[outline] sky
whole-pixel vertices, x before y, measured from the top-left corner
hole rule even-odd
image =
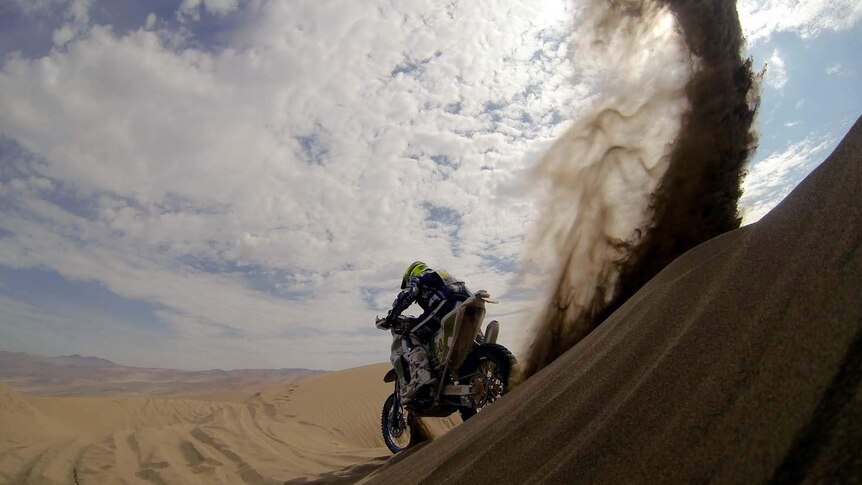
[[[169,0],[113,2],[105,0],[9,0],[0,5],[0,349],[46,355],[90,354],[128,365],[190,369],[295,367],[339,369],[387,360],[390,336],[372,325],[392,305],[405,265],[419,258],[466,281],[470,289],[487,289],[502,301],[488,312],[502,323],[501,341],[517,351],[525,343],[542,286],[523,263],[539,210],[531,170],[551,144],[582,113],[601,86],[591,85],[591,67],[573,65],[569,57],[578,9],[564,0],[453,1],[442,4],[420,1]],[[750,165],[740,209],[746,223],[756,222],[827,156],[862,111],[858,88],[862,66],[862,4],[855,2],[743,0],[738,7],[754,66],[765,72],[758,126],[761,144]]]

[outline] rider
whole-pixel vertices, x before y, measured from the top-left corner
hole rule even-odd
[[[402,336],[402,343],[405,351],[404,355],[410,367],[411,378],[401,396],[408,401],[422,386],[436,383],[432,375],[426,346],[430,339],[440,328],[442,318],[472,295],[463,282],[456,279],[444,271],[435,271],[419,260],[409,265],[403,275],[400,292],[387,316],[387,322],[391,328],[397,328],[399,315],[415,302],[424,310],[419,317],[412,318],[398,331]]]

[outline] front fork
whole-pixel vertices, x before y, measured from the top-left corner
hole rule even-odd
[[[401,410],[400,395],[401,390],[397,379],[396,378],[394,393],[394,401],[391,409],[391,413],[389,419],[390,428],[395,429],[399,423],[398,422],[400,410]]]
[[[402,357],[404,353],[403,341],[402,337],[393,331],[393,341],[391,348],[390,360],[397,375],[396,387],[399,380],[406,382],[406,373],[403,365],[403,361]],[[399,391],[397,387],[396,388],[396,393]]]

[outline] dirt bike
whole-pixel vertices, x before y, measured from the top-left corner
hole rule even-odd
[[[400,325],[407,323],[408,317],[399,317],[399,322],[391,328],[384,318],[376,318],[377,328],[392,330],[393,367],[384,377],[384,382],[394,382],[394,391],[384,403],[381,418],[381,429],[385,443],[392,453],[397,453],[417,443],[419,435],[416,419],[420,417],[446,417],[458,411],[464,422],[508,392],[509,373],[516,363],[510,351],[495,342],[500,332],[497,320],[489,322],[484,333],[480,331],[485,315],[485,303],[498,303],[486,290],[480,290],[441,319],[441,327],[429,341],[427,348],[432,371],[439,381],[436,385],[422,387],[407,404],[401,404],[402,382],[409,382],[410,376],[408,364],[402,354],[402,337],[399,333]]]

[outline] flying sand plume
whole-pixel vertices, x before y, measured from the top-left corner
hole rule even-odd
[[[544,215],[539,226],[541,242],[550,245],[559,269],[520,375],[528,378],[577,343],[677,256],[700,243],[739,226],[737,207],[744,166],[756,142],[751,127],[757,107],[757,88],[750,61],[741,59],[743,40],[734,3],[723,0],[622,0],[590,3],[578,28],[578,37],[587,41],[575,41],[573,61],[582,71],[602,73],[596,84],[602,89],[589,112],[558,140],[536,167],[536,179],[547,186]]]

